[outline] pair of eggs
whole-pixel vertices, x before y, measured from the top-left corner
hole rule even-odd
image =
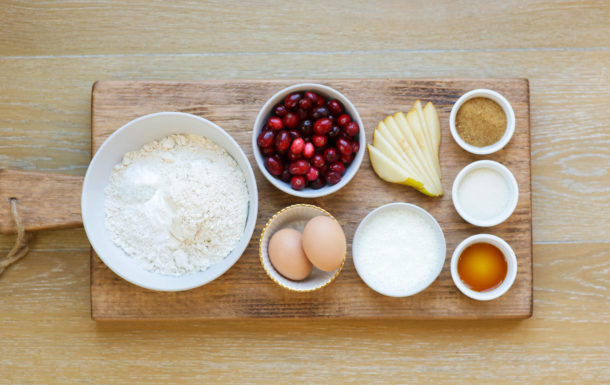
[[[334,220],[327,216],[318,216],[313,218],[306,224],[302,234],[297,230],[290,228],[285,228],[278,231],[271,237],[268,248],[269,258],[274,268],[286,278],[297,281],[307,278],[311,272],[314,266],[323,271],[330,272],[340,267],[345,257],[347,248],[345,235],[340,225]]]

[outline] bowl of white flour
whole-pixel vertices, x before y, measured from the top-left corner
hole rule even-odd
[[[160,112],[141,117],[128,123],[109,136],[93,157],[84,179],[81,204],[84,227],[93,248],[102,261],[115,273],[133,284],[149,289],[163,291],[178,291],[191,289],[208,283],[226,272],[241,256],[250,241],[257,219],[258,201],[256,181],[248,159],[234,139],[216,124],[195,115],[176,112]]]

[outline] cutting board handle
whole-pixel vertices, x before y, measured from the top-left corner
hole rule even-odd
[[[77,227],[82,226],[80,199],[83,180],[83,176],[78,176],[0,169],[0,233],[7,234],[17,232],[10,209],[10,198],[17,198],[18,212],[26,231],[33,231]]]

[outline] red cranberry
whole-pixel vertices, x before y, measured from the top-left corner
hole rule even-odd
[[[265,165],[268,171],[273,175],[278,176],[282,173],[283,169],[283,165],[279,157],[280,156],[275,155],[268,157],[265,161]]]
[[[274,110],[276,116],[283,117],[288,113],[288,111],[286,107],[282,105],[277,105]]]
[[[319,189],[323,187],[326,183],[324,179],[323,178],[319,178],[310,183],[310,187],[313,189]]]
[[[289,169],[284,169],[279,177],[282,181],[286,182],[290,182],[292,176],[288,170]]]
[[[293,176],[291,180],[291,185],[293,189],[298,190],[302,190],[305,186],[306,182],[304,177],[302,176]]]
[[[257,139],[257,144],[261,147],[271,147],[273,144],[274,139],[275,135],[274,135],[273,131],[268,130],[260,133]]]
[[[300,109],[306,110],[310,110],[311,109],[313,105],[312,100],[306,97],[299,100],[299,105]]]
[[[309,116],[309,112],[300,108],[298,108],[296,114],[297,116],[299,121],[301,121],[305,119]]]
[[[359,142],[356,140],[352,142],[352,152],[355,154],[357,154],[360,148]]]
[[[289,112],[284,116],[283,121],[284,125],[289,129],[292,129],[297,127],[299,120],[296,114]]]
[[[324,166],[326,162],[321,154],[314,154],[311,158],[311,162],[313,166],[319,169],[320,168]]]
[[[319,170],[321,174],[321,175],[325,175],[327,172],[329,167],[327,163],[326,163],[321,167],[320,166]]]
[[[319,135],[324,135],[328,133],[332,128],[332,122],[330,119],[326,118],[322,118],[315,121],[313,128],[314,132]]]
[[[287,156],[290,161],[294,161],[298,160],[302,158],[302,154],[296,154],[290,151],[288,151],[287,154]]]
[[[313,144],[317,147],[321,147],[320,148],[326,145],[327,141],[327,140],[326,136],[322,135],[313,135],[312,140]]]
[[[301,95],[298,93],[293,93],[285,97],[284,104],[288,109],[294,109],[301,98]]]
[[[293,129],[289,131],[289,133],[291,140],[293,140],[301,137],[300,133],[297,130]]]
[[[342,128],[344,128],[348,125],[347,124],[351,122],[351,119],[349,115],[347,114],[341,114],[337,119],[337,124]]]
[[[312,115],[311,113],[312,118],[317,120],[318,119],[325,117],[327,117],[329,114],[328,110],[326,107],[320,106],[322,107],[317,107],[312,110]]]
[[[260,149],[262,155],[264,156],[268,156],[272,155],[276,153],[276,151],[273,146],[269,147],[264,147]]]
[[[354,156],[353,152],[352,154],[347,155],[343,155],[342,153],[340,160],[346,165],[347,165],[353,161]]]
[[[340,174],[335,171],[329,170],[325,175],[325,179],[327,183],[332,185],[336,184],[340,182],[342,178]]]
[[[294,175],[305,175],[308,171],[310,167],[310,165],[308,161],[304,160],[300,159],[302,160],[297,160],[291,163],[290,162],[289,169],[288,167],[290,173]]]
[[[329,139],[334,139],[340,135],[341,130],[338,126],[334,125],[331,130],[327,135]]]
[[[339,173],[341,175],[343,175],[345,172],[345,165],[340,161],[336,161],[338,162],[334,162],[329,165],[329,170],[332,171]]]
[[[319,171],[314,167],[310,167],[306,175],[307,180],[309,181],[313,181],[319,178]]]
[[[339,101],[335,100],[330,100],[327,104],[327,106],[331,114],[335,116],[339,116],[343,111],[343,107]]]
[[[340,153],[344,155],[348,155],[352,153],[352,146],[350,142],[343,138],[338,138],[336,142],[336,146]]]
[[[308,137],[312,135],[313,131],[313,124],[311,120],[304,120],[300,122],[299,128],[303,137]]]
[[[348,135],[351,137],[352,137],[358,134],[359,130],[358,124],[357,123],[352,121],[346,125],[344,129],[347,135]]]
[[[283,129],[284,125],[284,124],[281,118],[277,117],[270,117],[267,122],[268,125],[272,130],[277,131]]]
[[[299,154],[303,152],[305,145],[305,143],[303,139],[301,138],[296,138],[298,139],[294,139],[291,145],[290,150],[292,152],[296,154]]]
[[[339,160],[340,156],[339,152],[335,149],[335,148],[331,147],[325,150],[323,156],[326,162],[330,163],[335,162]]]
[[[303,156],[306,158],[310,158],[314,155],[315,149],[313,144],[311,143],[305,143],[303,151]]]
[[[285,151],[290,146],[291,140],[290,135],[287,130],[282,130],[276,135],[275,142],[275,146],[277,151]]]
[[[312,101],[312,104],[317,104],[318,100],[322,98],[317,94],[311,91],[307,91],[306,93],[305,91],[305,98],[306,98]]]

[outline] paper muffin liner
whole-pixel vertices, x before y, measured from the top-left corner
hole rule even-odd
[[[332,215],[322,208],[313,205],[305,204],[295,204],[282,209],[269,219],[262,231],[259,243],[259,254],[261,263],[268,276],[278,285],[286,289],[297,292],[307,292],[316,290],[324,287],[331,283],[339,274],[345,261],[345,255],[341,265],[335,271],[327,272],[318,269],[314,266],[312,272],[306,279],[299,281],[294,281],[286,278],[279,273],[273,266],[270,261],[268,253],[268,246],[270,238],[275,232],[285,228],[290,228],[295,229],[302,233],[305,226],[309,220],[317,216],[324,215],[336,220]]]

